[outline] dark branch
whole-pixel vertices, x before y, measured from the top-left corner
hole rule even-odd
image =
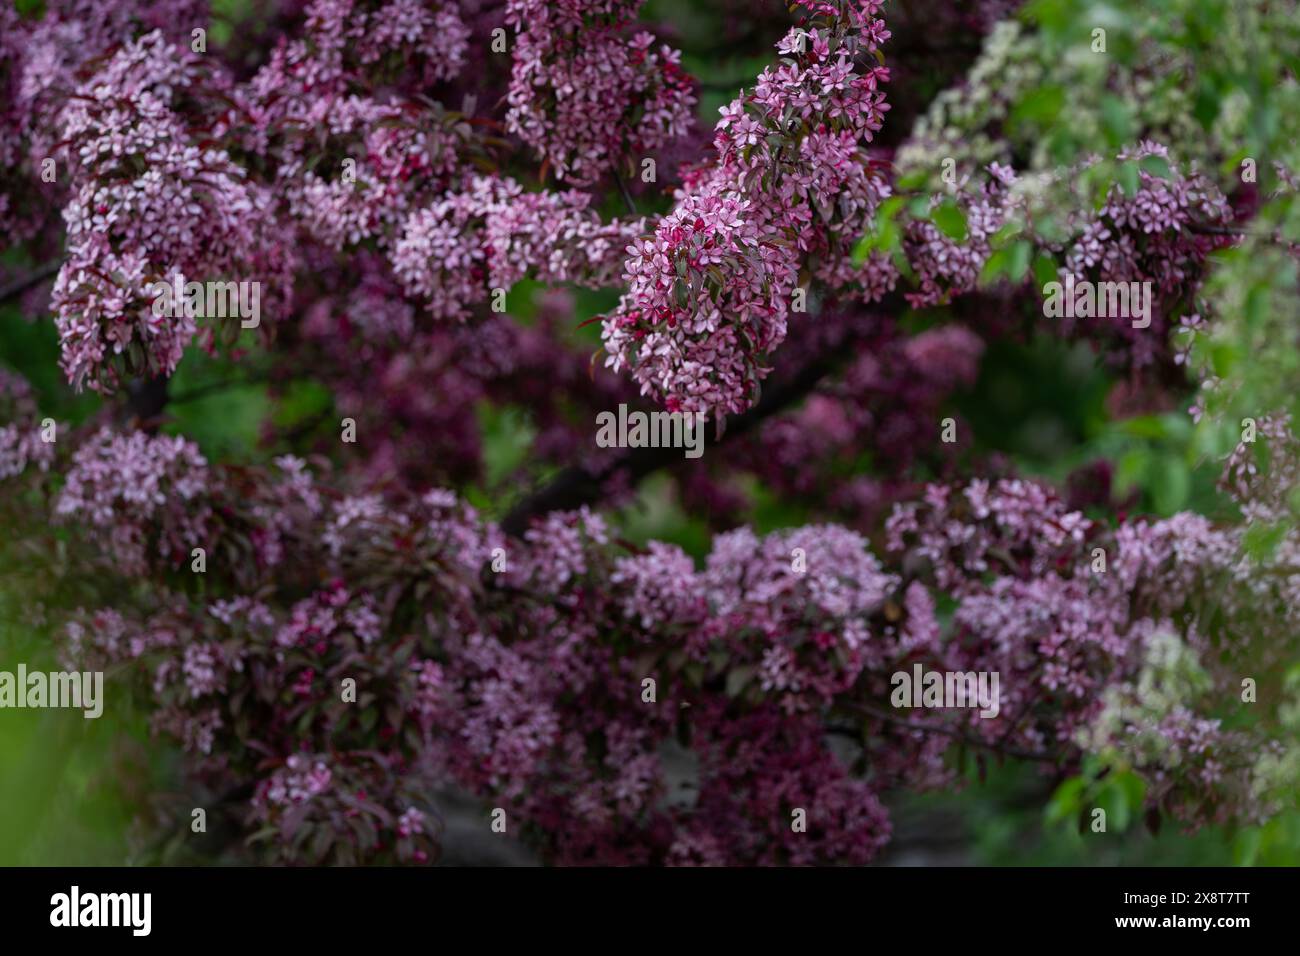
[[[53,261],[38,267],[31,273],[0,288],[0,303],[7,301],[18,296],[57,273],[62,263],[58,261]]]
[[[532,519],[557,510],[572,510],[598,501],[607,482],[623,475],[632,485],[650,474],[682,459],[681,449],[640,447],[629,451],[617,459],[594,471],[581,466],[569,466],[553,478],[547,485],[525,498],[510,511],[500,525],[510,535],[519,536],[527,529]],[[721,445],[749,432],[765,419],[791,406],[810,392],[823,379],[847,359],[850,350],[841,345],[817,356],[792,376],[767,387],[755,407],[729,421],[722,437],[715,445]]]
[[[1236,236],[1252,236],[1265,239],[1274,242],[1285,242],[1280,232],[1267,233],[1230,225],[1226,226],[1212,224],[1192,223],[1188,227],[1191,232],[1205,235]]]
[[[889,711],[859,702],[854,706],[861,712],[901,727],[927,733],[936,733],[957,739],[973,747],[1015,758],[1047,763],[1059,763],[1065,755],[1061,753],[1027,750],[1020,748],[1007,746],[1001,741],[993,743],[971,735],[963,728],[907,719]]]
[[[614,179],[631,215],[636,216],[638,213],[635,203],[621,175],[616,168],[612,172]]]
[[[168,402],[168,377],[160,375],[150,379],[131,382],[128,387],[128,406],[130,414],[138,420],[140,427],[147,431],[154,432],[161,423],[162,414]]]
[[[170,397],[169,404],[175,405],[197,400],[213,394],[227,390],[266,383],[271,379],[268,375],[251,375],[243,377],[216,381],[203,384]]]

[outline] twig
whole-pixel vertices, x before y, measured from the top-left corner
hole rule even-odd
[[[865,703],[859,703],[855,706],[862,712],[902,727],[927,733],[937,733],[958,739],[971,746],[1012,757],[1050,763],[1060,762],[1063,754],[1028,750],[997,745],[973,736],[961,728],[910,720],[898,716]]]
[[[171,397],[168,401],[173,405],[196,400],[210,394],[231,388],[260,384],[269,380],[265,375],[253,375],[248,377],[223,380],[200,385]]]
[[[634,202],[617,168],[614,168],[612,174],[614,179],[631,215],[635,216],[639,214]]]
[[[598,501],[608,480],[622,473],[633,483],[681,458],[681,450],[669,447],[640,447],[593,471],[583,466],[571,465],[563,470],[541,489],[525,498],[508,513],[500,525],[506,533],[518,537],[526,531],[533,518],[558,510],[570,510]],[[825,377],[849,357],[850,350],[840,345],[806,364],[797,374],[764,390],[762,397],[755,407],[731,420],[724,435],[716,444],[722,444],[748,432],[767,418],[788,407],[809,393]]]
[[[53,261],[38,267],[31,273],[0,288],[0,303],[18,296],[58,272],[62,264],[58,261]]]
[[[1279,232],[1268,233],[1237,227],[1195,223],[1190,223],[1188,227],[1189,231],[1199,234],[1210,235],[1235,236],[1250,236],[1276,242],[1284,241]]]
[[[146,431],[155,432],[161,421],[161,417],[169,399],[168,391],[169,379],[164,375],[159,375],[149,379],[133,381],[128,387],[128,401],[127,406],[131,414],[135,416]]]

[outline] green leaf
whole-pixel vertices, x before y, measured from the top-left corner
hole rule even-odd
[[[1211,364],[1216,375],[1221,378],[1226,378],[1230,377],[1240,358],[1239,351],[1235,344],[1219,341],[1211,344],[1209,349]]]
[[[1141,170],[1155,177],[1168,180],[1173,178],[1173,172],[1167,160],[1163,157],[1156,155],[1149,155],[1139,159],[1138,164]]]
[[[1058,281],[1058,267],[1053,257],[1046,253],[1041,253],[1034,258],[1033,265],[1033,270],[1036,281],[1041,288],[1051,282]]]
[[[330,408],[333,398],[329,390],[320,384],[303,379],[293,380],[281,393],[274,414],[274,420],[277,427],[285,430],[291,429],[323,414]]]
[[[1078,813],[1085,784],[1081,777],[1076,776],[1066,780],[1059,786],[1050,799],[1046,808],[1046,821],[1049,826],[1058,824],[1067,820],[1072,820]]]
[[[1131,818],[1130,810],[1125,790],[1113,780],[1108,780],[1097,795],[1096,806],[1104,810],[1106,814],[1106,832],[1122,832],[1126,830]]]
[[[1157,440],[1164,438],[1167,434],[1164,419],[1159,416],[1151,415],[1133,417],[1120,423],[1121,430],[1126,434],[1139,438]]]
[[[904,191],[910,191],[923,188],[926,184],[927,180],[927,174],[922,170],[918,170],[899,177],[896,184],[898,189]]]
[[[1140,185],[1139,168],[1137,163],[1131,159],[1120,164],[1118,172],[1118,180],[1125,195],[1131,198],[1136,195]]]
[[[1264,562],[1271,557],[1290,529],[1288,522],[1280,522],[1276,524],[1257,523],[1251,524],[1242,537],[1242,547],[1246,554],[1257,562]]]
[[[901,231],[894,219],[904,203],[903,197],[893,196],[881,203],[876,211],[870,230],[858,240],[851,255],[854,264],[860,266],[872,252],[879,250],[891,253],[901,246]]]
[[[172,418],[163,429],[169,434],[181,434],[195,441],[210,460],[238,456],[257,446],[263,424],[274,410],[266,385],[250,384],[214,391],[190,400],[174,403],[168,408]]]
[[[1159,460],[1156,483],[1152,489],[1153,500],[1156,508],[1161,514],[1168,515],[1174,514],[1183,508],[1189,496],[1191,483],[1190,469],[1182,458],[1172,455],[1164,455]]]
[[[1023,280],[1027,274],[1033,249],[1032,244],[1027,240],[1019,240],[1009,247],[1008,272],[1012,281],[1017,283]]]
[[[948,199],[935,208],[932,215],[933,220],[937,228],[948,238],[958,241],[964,240],[967,235],[967,218],[955,201]]]
[[[1115,775],[1112,780],[1124,793],[1131,814],[1135,816],[1143,810],[1147,787],[1144,779],[1132,771],[1126,771]]]
[[[1083,196],[1089,201],[1094,210],[1099,210],[1105,205],[1112,186],[1116,180],[1116,165],[1113,161],[1103,160],[1086,168],[1079,177]]]
[[[1135,128],[1134,114],[1132,108],[1120,97],[1108,93],[1103,96],[1101,102],[1101,115],[1103,126],[1110,144],[1114,148],[1118,148],[1128,143],[1133,139]]]
[[[895,266],[902,275],[910,281],[915,281],[915,273],[901,247],[895,247],[891,254],[891,258]]]
[[[1008,249],[1002,248],[994,251],[987,259],[981,271],[978,281],[981,286],[988,286],[994,284],[1000,276],[1006,273],[1009,264],[1010,254]]]
[[[1032,0],[1022,8],[1020,16],[1036,24],[1045,31],[1051,33],[1059,33],[1065,29],[1070,20],[1070,5],[1062,0]]]
[[[477,408],[478,417],[483,444],[483,458],[486,469],[486,480],[490,488],[516,472],[527,460],[536,433],[526,413],[521,409],[514,407],[499,407],[483,401]]]
[[[1015,105],[1011,113],[1012,124],[1035,124],[1043,126],[1051,125],[1059,115],[1065,103],[1065,92],[1061,87],[1049,85],[1035,88]]]
[[[1258,827],[1249,827],[1239,832],[1233,842],[1233,854],[1234,864],[1238,866],[1253,866],[1259,854],[1263,841],[1262,829]]]
[[[994,233],[990,239],[991,246],[995,248],[1002,248],[1008,241],[1021,233],[1023,229],[1023,224],[1018,220],[1012,220],[1007,222]]]
[[[1248,292],[1246,302],[1246,317],[1248,325],[1252,330],[1260,328],[1266,321],[1270,312],[1271,290],[1266,284],[1256,284]]]
[[[725,689],[727,696],[733,698],[739,695],[752,679],[758,668],[752,665],[742,665],[731,670],[727,676]]]
[[[1115,478],[1115,490],[1118,495],[1125,496],[1135,488],[1141,486],[1145,478],[1151,463],[1151,454],[1144,448],[1130,450],[1121,456],[1116,467]]]
[[[1193,115],[1203,128],[1208,131],[1212,129],[1221,109],[1220,99],[1218,93],[1207,81],[1203,81],[1197,92],[1192,111]]]

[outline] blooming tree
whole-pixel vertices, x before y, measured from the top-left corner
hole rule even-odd
[[[184,794],[143,814],[159,841],[186,839],[193,806],[220,818],[221,852],[252,860],[422,863],[437,859],[447,787],[481,800],[484,827],[523,838],[549,862],[616,864],[868,863],[889,843],[891,797],[963,781],[965,757],[1023,762],[1057,784],[1056,812],[1083,813],[1116,785],[1150,823],[1257,825],[1293,809],[1300,768],[1300,599],[1294,327],[1300,235],[1296,5],[1155,0],[1110,41],[1067,4],[983,2],[963,14],[938,1],[897,22],[881,0],[719,5],[731,28],[750,17],[768,61],[707,124],[696,119],[707,90],[639,0],[285,0],[231,27],[197,1],[52,0],[36,11],[0,6],[0,236],[6,249],[3,295],[56,333],[65,389],[41,388],[0,367],[0,609],[69,668],[102,670],[183,756]],[[1057,476],[1031,473],[976,440],[960,406],[991,352],[1040,336],[1083,349],[1122,384],[1117,417],[1140,421],[1113,456],[1134,471],[1133,435],[1184,436],[1187,457],[1221,477],[1216,511],[1144,507],[1101,460]],[[183,415],[188,367],[255,379],[282,411],[259,422],[255,451],[231,455],[186,432]],[[673,449],[597,447],[594,415],[621,405],[706,416],[710,440],[698,462]],[[999,676],[998,711],[901,709],[896,675],[924,671]],[[1043,288],[1063,280],[1148,288],[1147,315],[1046,314]],[[633,533],[637,495],[661,474],[709,538],[697,548]],[[260,289],[260,322],[198,308],[158,312],[156,286],[176,278]],[[1225,23],[1212,55],[1183,42],[1208,9]],[[67,421],[50,416],[41,399],[70,390],[98,397]],[[762,521],[762,496],[801,503],[800,523]],[[950,87],[926,103],[912,56]],[[1218,86],[1190,103],[1187,76]],[[1253,369],[1253,350],[1281,342]]]

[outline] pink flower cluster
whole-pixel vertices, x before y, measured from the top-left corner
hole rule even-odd
[[[899,507],[887,524],[889,558],[873,555],[864,537],[835,525],[815,525],[759,536],[744,527],[718,536],[702,566],[663,542],[631,551],[591,512],[554,513],[513,542],[448,491],[406,500],[374,495],[326,501],[299,461],[288,459],[267,470],[208,468],[181,441],[99,433],[79,449],[57,510],[87,533],[73,553],[110,574],[138,573],[149,543],[219,541],[222,553],[240,553],[251,523],[233,502],[314,499],[285,511],[277,561],[241,568],[210,562],[208,583],[250,596],[207,601],[161,587],[153,609],[75,618],[66,651],[83,662],[138,662],[152,670],[156,726],[186,747],[195,773],[213,787],[256,781],[248,818],[276,859],[432,859],[437,827],[415,826],[411,808],[429,814],[425,794],[451,783],[488,799],[526,826],[551,861],[573,863],[866,862],[889,836],[880,794],[894,786],[933,786],[952,779],[943,759],[950,738],[890,719],[891,674],[914,666],[1001,674],[1001,713],[992,720],[952,711],[923,720],[995,747],[1048,755],[1073,744],[1112,753],[1114,720],[1152,721],[1196,754],[1196,773],[1181,774],[1166,753],[1131,749],[1138,768],[1151,767],[1172,807],[1212,797],[1228,816],[1254,814],[1248,738],[1196,715],[1193,691],[1151,697],[1151,661],[1172,638],[1208,661],[1198,596],[1215,589],[1230,633],[1273,606],[1289,580],[1242,573],[1238,535],[1191,515],[1106,529],[1071,510],[1041,485],[1018,480],[930,486],[921,500]],[[854,776],[847,755],[827,744],[827,727],[866,727],[854,746],[872,755],[873,776]],[[959,600],[950,620],[939,617],[931,586]],[[324,562],[338,575],[323,587],[300,572]],[[1288,611],[1270,627],[1299,626]],[[688,766],[687,791],[672,781]],[[339,692],[355,680],[355,703]]]
[[[635,164],[666,143],[687,133],[696,100],[691,79],[679,68],[680,53],[663,44],[655,50],[653,35],[643,31],[627,36],[629,23],[634,20],[641,1],[577,0],[508,0],[505,21],[516,29],[506,128],[529,144],[561,179],[587,186],[608,173]]]
[[[149,552],[154,551],[164,567],[174,568],[189,560],[191,549],[210,545],[205,529],[212,517],[205,505],[209,479],[208,465],[193,443],[179,437],[151,437],[143,433],[118,434],[104,427],[77,448],[53,512],[60,520],[99,530],[108,544],[106,557],[124,574],[146,574],[151,564]]]
[[[1124,345],[1111,358],[1137,366],[1152,364],[1162,353],[1165,334],[1174,324],[1167,314],[1177,309],[1198,286],[1208,254],[1225,243],[1223,237],[1200,229],[1229,221],[1230,209],[1216,186],[1199,171],[1175,169],[1164,146],[1145,141],[1115,157],[1118,163],[1139,163],[1154,156],[1170,167],[1166,176],[1139,166],[1132,197],[1118,183],[1111,186],[1099,210],[1070,213],[1064,226],[1068,239],[1034,235],[1031,192],[1018,189],[1015,171],[994,162],[987,167],[988,177],[972,188],[969,175],[957,183],[953,195],[935,194],[930,201],[931,209],[954,201],[965,220],[965,236],[953,239],[927,218],[908,221],[901,249],[915,277],[916,290],[906,293],[906,300],[917,308],[945,304],[978,288],[982,272],[993,254],[992,238],[1002,229],[1014,227],[1059,263],[1062,281],[1068,272],[1078,281],[1152,282],[1151,327],[1134,328],[1130,317],[1059,318],[1059,334],[1118,339]],[[865,264],[860,279],[865,288],[892,287],[897,280],[895,264],[874,254]],[[1082,181],[1094,161],[1072,170],[1055,186]]]
[[[917,308],[946,303],[952,295],[974,290],[990,253],[990,239],[1004,223],[1014,202],[1008,190],[1015,179],[1013,172],[995,163],[989,166],[989,176],[976,193],[963,195],[960,205],[966,220],[966,237],[955,239],[943,233],[932,222],[920,220],[909,223],[905,246],[908,263],[916,274],[917,291],[907,293],[907,301]],[[931,198],[931,208],[939,206],[947,197],[939,193]],[[868,272],[877,266],[869,261]],[[893,269],[892,264],[885,264],[882,268]]]
[[[372,240],[385,247],[410,209],[442,191],[459,167],[466,133],[443,111],[434,112],[411,98],[431,83],[456,75],[466,55],[468,31],[451,5],[402,0],[389,3],[355,3],[351,0],[316,0],[308,7],[304,37],[282,43],[246,85],[238,88],[239,122],[233,133],[276,172],[272,187],[283,209],[314,240],[336,251]],[[403,64],[399,74],[392,71],[395,62]]]
[[[0,366],[0,423],[0,476],[0,480],[13,478],[20,475],[30,466],[43,472],[49,469],[55,458],[56,442],[45,440],[35,398],[30,385],[20,376]],[[51,437],[57,438],[57,423]]]
[[[1083,754],[1135,768],[1152,787],[1151,800],[1190,823],[1254,821],[1273,806],[1286,765],[1258,728],[1236,729],[1212,715],[1235,700],[1244,667],[1280,674],[1300,620],[1300,534],[1284,529],[1300,456],[1284,415],[1259,419],[1261,450],[1243,438],[1222,477],[1246,519],[1233,527],[1191,513],[1105,522],[993,460],[979,481],[951,478],[972,447],[936,448],[928,436],[957,391],[973,383],[1010,293],[972,297],[1000,229],[1026,215],[1035,185],[992,163],[987,183],[953,193],[967,234],[957,241],[932,221],[908,223],[896,257],[851,255],[890,191],[874,141],[885,114],[880,0],[811,0],[752,89],[721,110],[711,162],[686,169],[666,216],[604,220],[601,193],[536,190],[493,118],[435,103],[470,90],[507,91],[505,125],[568,183],[586,188],[683,135],[695,98],[674,52],[632,28],[641,0],[507,0],[513,66],[466,80],[463,66],[502,6],[404,0],[288,2],[259,60],[189,51],[190,0],[127,13],[94,0],[52,0],[39,18],[1,11],[0,111],[0,230],[39,263],[60,240],[47,212],[64,207],[67,255],[53,295],[66,372],[78,387],[170,373],[195,336],[211,347],[226,330],[149,310],[152,280],[259,279],[294,289],[286,353],[268,362],[272,398],[307,381],[333,398],[316,423],[266,423],[267,444],[294,451],[260,464],[211,464],[188,439],[109,428],[115,405],[47,443],[31,388],[0,369],[0,523],[0,557],[32,630],[52,633],[68,666],[107,668],[149,705],[154,729],[177,742],[189,785],[220,798],[241,831],[238,859],[320,863],[429,862],[439,853],[439,793],[458,789],[507,812],[511,827],[552,862],[582,864],[869,863],[891,834],[885,800],[893,791],[955,785],[952,743],[1072,771]],[[591,466],[607,505],[629,502],[637,488],[590,445],[590,413],[646,393],[674,409],[724,415],[752,407],[762,381],[792,403],[744,432],[714,461],[678,465],[682,500],[716,532],[700,559],[665,540],[636,544],[608,516],[553,501],[514,539],[468,503],[563,465]],[[1081,277],[1156,283],[1165,312],[1191,299],[1216,239],[1197,229],[1229,215],[1223,196],[1195,169],[1157,175],[1164,150],[1145,142],[1118,160],[1140,164],[1136,184],[1067,219],[1065,237],[1032,241]],[[1000,713],[900,713],[890,706],[892,675],[915,668],[1000,675]],[[591,368],[566,289],[539,294],[529,324],[498,314],[500,292],[526,281],[628,289],[603,324],[611,374]],[[481,408],[527,419],[527,461],[495,476],[484,447],[505,443],[475,420]],[[954,305],[950,317],[842,308],[850,298],[873,304],[908,275],[911,306]],[[760,534],[753,499],[784,493],[808,523]],[[1159,328],[1139,336],[1114,327],[1132,364],[1161,357]],[[363,442],[340,453],[334,413],[355,417]],[[35,187],[32,156],[58,156],[61,180]]]
[[[1274,797],[1254,784],[1274,747],[1197,712],[1210,692],[1227,698],[1239,695],[1241,666],[1268,667],[1251,637],[1262,631],[1282,633],[1296,625],[1286,596],[1294,592],[1296,543],[1294,533],[1262,568],[1241,556],[1241,528],[1218,528],[1200,515],[1183,513],[1164,520],[1127,522],[1112,531],[1068,510],[1046,491],[1020,481],[972,482],[963,489],[931,487],[924,502],[899,508],[889,523],[890,547],[927,560],[927,576],[961,600],[953,619],[954,667],[1001,673],[1002,716],[973,722],[973,732],[1039,753],[1064,739],[1111,759],[1117,754],[1153,781],[1153,800],[1193,826],[1208,819],[1197,807],[1213,804],[1215,822],[1258,819]]]
[[[464,192],[449,193],[428,207],[417,209],[407,218],[391,253],[392,270],[408,294],[423,300],[432,314],[442,320],[463,320],[496,289],[507,289],[527,274],[549,283],[572,282],[594,286],[610,285],[617,272],[619,257],[628,239],[644,229],[643,219],[617,220],[605,225],[589,206],[590,195],[574,191],[559,193],[526,193],[513,180],[494,177],[475,177]]]
[[[1263,524],[1286,521],[1291,513],[1290,491],[1300,484],[1300,442],[1292,426],[1291,416],[1285,412],[1262,417],[1242,426],[1255,430],[1249,441],[1244,434],[1225,462],[1220,487],[1229,492],[1240,503],[1245,520]],[[1268,465],[1262,464],[1266,453]]]
[[[67,225],[68,256],[55,283],[53,301],[67,375],[77,388],[108,389],[116,384],[115,358],[128,372],[150,376],[172,373],[197,329],[193,317],[154,314],[153,284],[183,276],[186,281],[250,281],[279,272],[283,256],[265,230],[272,201],[223,150],[199,143],[188,127],[189,118],[172,109],[178,98],[195,95],[202,78],[201,57],[154,32],[121,50],[70,99],[61,117],[62,134],[69,145],[64,155],[74,177],[75,191],[64,215]]]
[[[294,556],[261,571],[267,598],[307,555],[323,547],[348,577],[289,604],[241,599],[194,605],[178,593],[126,630],[147,635],[142,643],[107,642],[80,625],[82,659],[149,661],[159,707],[155,724],[188,747],[199,773],[215,782],[234,769],[259,779],[251,819],[283,828],[276,853],[304,854],[302,831],[332,834],[321,842],[344,840],[352,808],[387,832],[410,804],[405,793],[450,778],[542,827],[553,858],[562,861],[694,860],[686,845],[727,847],[730,859],[809,862],[837,857],[844,845],[865,861],[889,832],[871,786],[854,780],[825,744],[817,718],[868,669],[888,667],[904,641],[938,633],[933,624],[901,630],[881,616],[896,583],[854,533],[827,526],[757,539],[747,530],[722,538],[702,571],[675,550],[658,545],[646,555],[617,557],[600,521],[589,514],[556,514],[521,542],[504,546],[510,566],[487,582],[482,575],[503,540],[452,495],[436,491],[404,507],[377,498],[344,500],[318,518],[300,510]],[[72,487],[79,514],[120,527],[150,519],[165,540],[185,535],[189,516],[92,490],[84,452]],[[673,734],[681,713],[695,728],[701,790],[694,809],[670,800],[659,751]],[[410,618],[364,584],[407,580],[427,609]],[[327,753],[331,781],[348,774],[347,787],[309,787],[314,754]],[[215,474],[205,482],[209,495],[225,500],[224,482],[248,480],[243,471]],[[650,654],[641,664],[615,652],[629,638]],[[340,683],[355,678],[360,708],[340,701]],[[643,678],[659,681],[658,702],[643,702]],[[794,808],[807,811],[808,834],[789,827]],[[737,744],[751,755],[736,764],[727,757]],[[160,477],[146,474],[136,485],[157,488]],[[264,764],[269,745],[286,763]],[[228,542],[238,529],[226,527],[212,537]],[[230,575],[213,563],[214,581]],[[751,808],[737,817],[737,799]]]
[[[889,72],[869,58],[890,35],[876,15],[879,1],[816,4],[808,28],[792,30],[779,46],[788,55],[781,67],[766,69],[753,89],[724,108],[715,132],[716,164],[693,175],[678,196],[675,210],[660,220],[653,237],[630,245],[626,273],[631,286],[603,327],[609,368],[628,369],[644,393],[659,397],[672,410],[726,413],[742,411],[754,402],[759,382],[767,375],[766,356],[784,339],[791,310],[809,311],[794,300],[809,293],[798,284],[803,263],[844,254],[861,233],[887,187],[870,167],[864,147],[880,127],[887,107],[879,87]]]
[[[1138,187],[1130,198],[1120,186],[1113,186],[1102,209],[1083,226],[1076,239],[1064,252],[1063,273],[1108,282],[1151,282],[1153,293],[1151,329],[1136,329],[1125,318],[1111,319],[1111,333],[1129,344],[1128,356],[1133,365],[1148,365],[1156,358],[1169,331],[1176,326],[1174,318],[1199,287],[1208,254],[1226,244],[1226,238],[1211,231],[1233,219],[1229,205],[1217,186],[1199,170],[1179,170],[1170,160],[1167,148],[1147,140],[1118,155],[1119,162],[1138,162],[1152,156],[1171,167],[1168,177],[1138,168]],[[1065,320],[1064,329],[1067,335],[1089,320]]]
[[[189,40],[191,27],[206,21],[206,4],[201,0],[163,0],[147,4],[122,3],[117,0],[50,0],[40,5],[39,16],[30,9],[20,13],[12,3],[0,10],[0,171],[0,240],[6,244],[31,241],[47,245],[59,228],[57,209],[66,199],[67,168],[55,165],[53,182],[46,162],[57,157],[62,139],[58,122],[66,98],[76,89],[87,65],[113,52],[121,43],[158,29],[168,40]]]
[[[306,5],[303,37],[283,44],[281,66],[302,83],[338,94],[352,81],[389,79],[400,62],[403,83],[415,90],[455,76],[466,62],[468,31],[455,4],[438,0],[312,0]]]

